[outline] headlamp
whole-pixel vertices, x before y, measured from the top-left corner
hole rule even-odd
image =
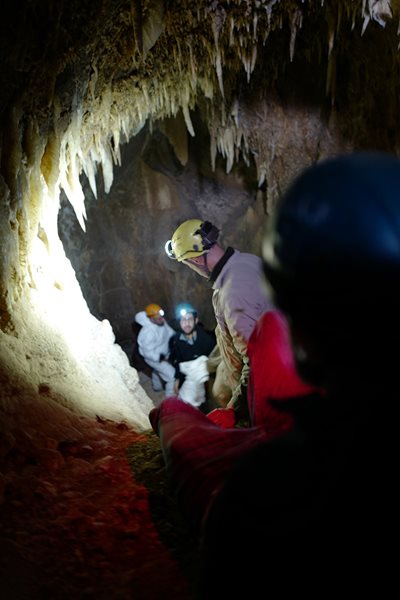
[[[172,245],[172,240],[168,240],[165,244],[165,251],[168,257],[172,259],[176,260],[176,258]]]

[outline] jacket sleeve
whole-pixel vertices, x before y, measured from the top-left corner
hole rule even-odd
[[[160,351],[158,346],[154,342],[154,338],[151,329],[147,327],[143,327],[139,334],[138,339],[139,352],[145,360],[150,360],[154,362],[159,362],[160,355]]]
[[[209,331],[205,330],[203,326],[198,325],[197,328],[198,338],[200,346],[201,354],[208,356],[214,348],[216,344],[216,338],[214,333]]]
[[[169,343],[169,362],[174,366],[175,370],[175,379],[184,379],[180,372],[179,365],[181,361],[179,350],[177,344],[177,336],[175,335],[170,338]]]
[[[248,297],[248,294],[239,293],[227,294],[224,314],[227,326],[234,348],[240,357],[242,364],[239,383],[233,391],[231,399],[228,404],[228,407],[237,407],[237,405],[247,401],[246,397],[250,366],[247,351],[247,343],[260,315],[262,311],[261,307],[256,295]]]

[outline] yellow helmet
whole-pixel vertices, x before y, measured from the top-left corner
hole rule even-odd
[[[167,241],[165,245],[165,251],[169,257],[181,262],[187,259],[197,257],[206,253],[216,242],[218,237],[219,231],[211,222],[198,219],[191,219],[182,223],[173,234],[172,239]]]
[[[158,304],[152,303],[148,305],[147,305],[145,309],[146,315],[151,318],[151,317],[160,316],[164,316],[164,312]]]

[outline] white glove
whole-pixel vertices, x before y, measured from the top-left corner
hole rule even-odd
[[[179,363],[180,370],[186,377],[179,391],[179,397],[184,401],[196,407],[200,406],[205,400],[205,393],[204,384],[209,378],[209,373],[207,367],[207,356],[201,356],[196,359]]]
[[[179,363],[179,368],[182,373],[186,375],[186,377],[191,379],[197,383],[202,383],[206,382],[209,378],[209,372],[207,366],[208,357],[203,355],[191,361],[187,361]]]

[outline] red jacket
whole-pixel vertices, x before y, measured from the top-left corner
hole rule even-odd
[[[287,431],[293,427],[293,417],[291,413],[279,410],[279,403],[283,406],[284,400],[306,395],[315,392],[315,388],[301,380],[297,373],[291,346],[289,329],[286,319],[279,311],[275,310],[263,314],[256,324],[248,343],[248,354],[250,361],[250,373],[248,387],[248,401],[251,426],[260,426],[266,431],[269,437],[275,436]]]
[[[239,429],[234,427],[234,421],[229,419],[234,409],[218,409],[206,416],[198,410],[175,398],[169,398],[150,413],[150,420],[154,430],[160,435],[163,452],[171,482],[183,511],[197,523],[204,522],[213,499],[220,491],[229,473],[235,465],[247,452],[273,438],[288,431],[293,426],[293,418],[290,412],[280,412],[279,407],[273,404],[274,399],[278,403],[286,398],[306,395],[316,390],[301,381],[295,370],[286,320],[279,312],[266,312],[259,320],[249,340],[250,371],[249,406],[252,420],[251,427]],[[225,424],[213,418],[213,414],[227,417]]]

